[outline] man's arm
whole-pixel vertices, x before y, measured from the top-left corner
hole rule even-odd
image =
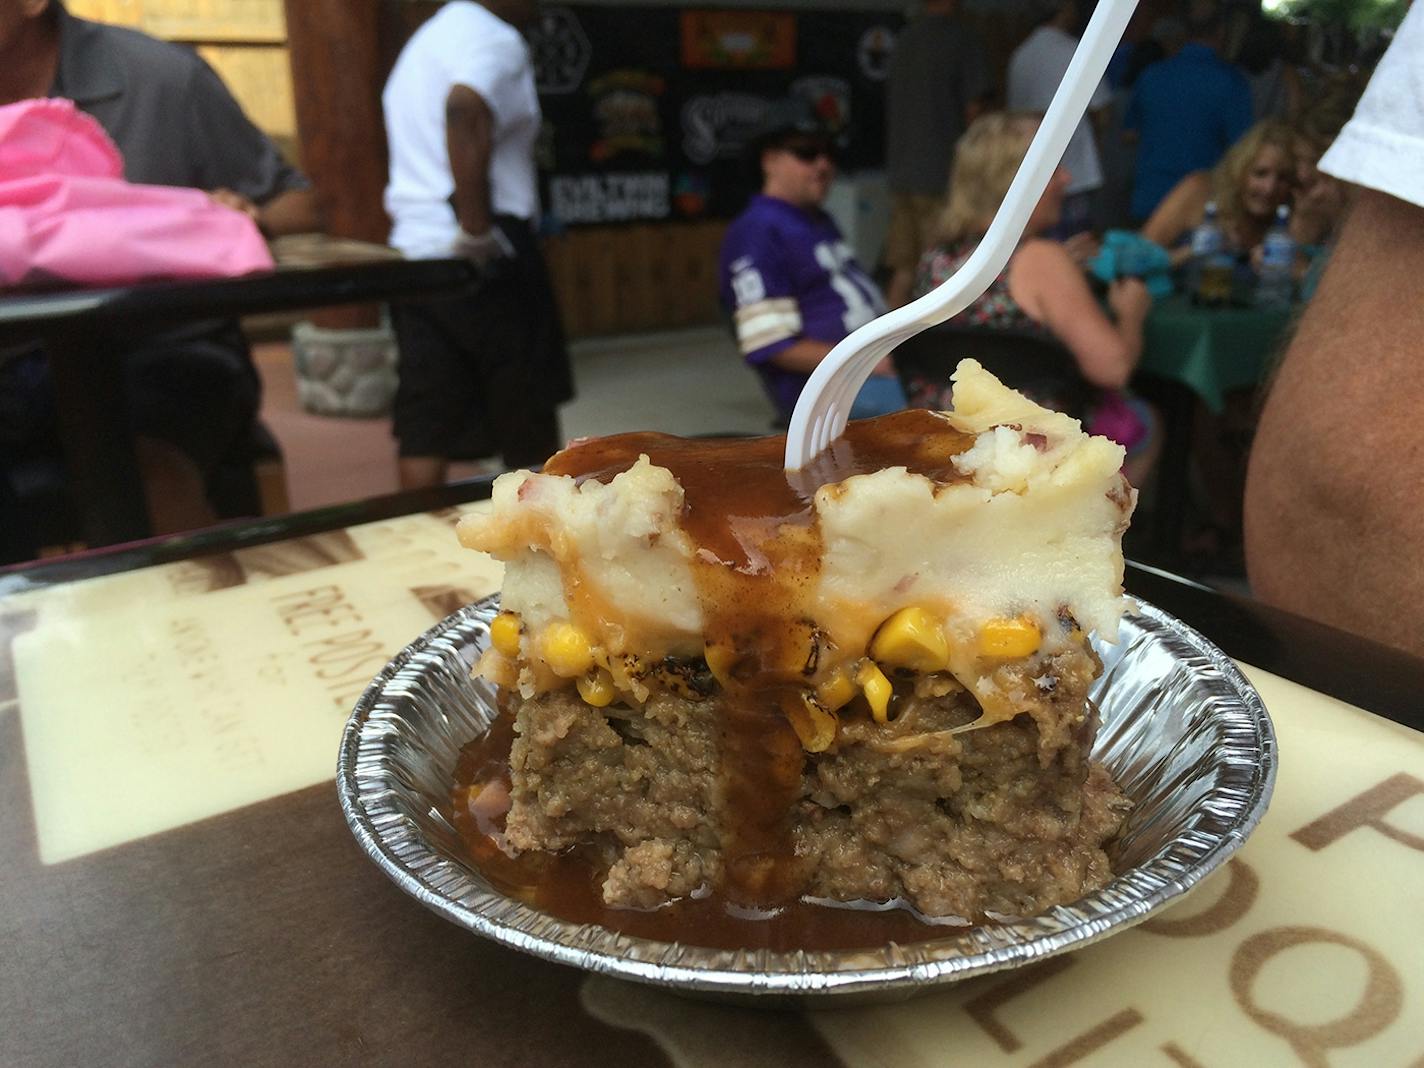
[[[1255,593],[1265,601],[1424,656],[1424,434],[1418,416],[1424,409],[1424,363],[1419,342],[1424,336],[1424,208],[1363,188],[1344,226],[1330,264],[1282,364],[1261,419],[1250,462],[1245,503],[1247,569]]]
[[[1179,240],[1194,229],[1204,218],[1206,206],[1212,195],[1210,171],[1196,171],[1182,178],[1158,204],[1141,229],[1140,235],[1168,250],[1175,266],[1189,257],[1191,253],[1190,247],[1178,245]]]
[[[274,238],[289,234],[317,232],[323,229],[324,217],[314,189],[308,187],[289,189],[278,193],[260,206],[241,194],[226,188],[213,189],[209,195],[218,203],[248,215],[258,226],[265,237]]]
[[[833,344],[802,337],[778,352],[765,362],[782,369],[808,374],[816,368],[833,347]]]
[[[492,225],[489,173],[494,131],[494,117],[488,104],[480,94],[466,85],[456,84],[446,98],[446,141],[454,185],[453,202],[458,222],[466,234],[477,236],[487,233]]]
[[[289,189],[279,193],[258,207],[256,220],[263,233],[269,237],[276,237],[288,234],[316,232],[323,229],[324,220],[315,188],[308,187]]]

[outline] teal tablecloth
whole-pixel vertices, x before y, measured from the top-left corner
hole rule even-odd
[[[1144,331],[1144,350],[1139,369],[1178,381],[1192,389],[1213,413],[1222,411],[1226,391],[1253,386],[1261,380],[1271,359],[1284,341],[1295,309],[1243,307],[1209,308],[1195,306],[1185,296],[1176,295],[1156,302],[1147,318]]]

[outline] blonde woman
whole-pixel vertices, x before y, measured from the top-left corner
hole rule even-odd
[[[1108,291],[1109,316],[1094,296],[1078,263],[1061,243],[1040,237],[1058,222],[1070,175],[1060,166],[1032,214],[1025,235],[1006,268],[983,295],[952,321],[993,329],[1038,329],[1061,343],[1071,353],[1084,380],[1100,389],[1092,410],[1082,414],[1088,430],[1113,438],[1128,449],[1127,475],[1137,485],[1150,468],[1157,449],[1156,421],[1149,405],[1122,392],[1141,355],[1143,323],[1152,301],[1141,279],[1132,278],[1115,281]],[[946,208],[941,221],[939,242],[921,259],[915,287],[917,297],[945,280],[968,258],[982,238],[1023,159],[1040,119],[1038,115],[1000,112],[980,117],[957,143]]]
[[[1279,120],[1269,119],[1254,125],[1227,153],[1214,170],[1193,172],[1182,179],[1152,213],[1141,231],[1143,236],[1172,251],[1175,262],[1185,259],[1190,253],[1184,242],[1204,217],[1207,203],[1216,202],[1219,222],[1229,247],[1239,253],[1250,253],[1260,246],[1281,204],[1289,203],[1295,186],[1297,136],[1290,126]]]

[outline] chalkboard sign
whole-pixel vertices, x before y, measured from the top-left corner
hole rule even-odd
[[[731,217],[760,183],[746,157],[746,143],[769,103],[789,95],[804,96],[837,134],[839,163],[846,171],[883,165],[885,77],[901,19],[892,14],[856,12],[792,12],[569,5],[545,7],[531,43],[544,120],[540,151],[544,206],[557,225],[572,226]]]

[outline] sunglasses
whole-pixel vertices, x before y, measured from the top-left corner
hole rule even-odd
[[[822,157],[833,161],[833,153],[830,145],[823,143],[808,143],[802,142],[783,146],[786,151],[804,163],[811,163]]]

